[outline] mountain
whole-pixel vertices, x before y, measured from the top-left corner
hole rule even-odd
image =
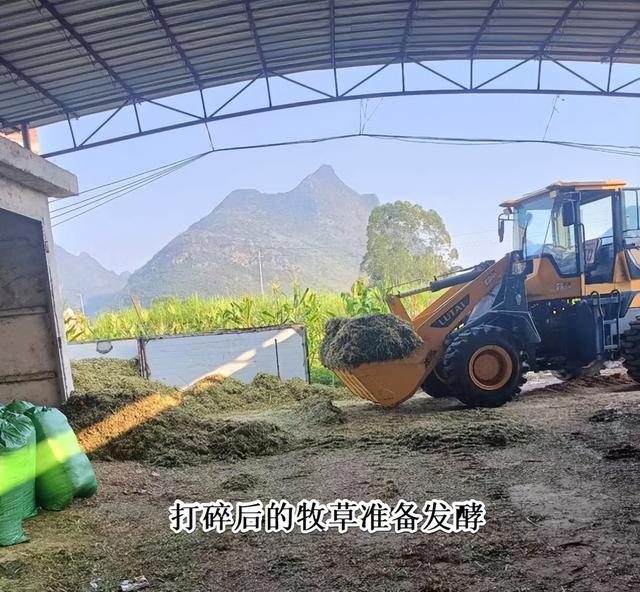
[[[143,303],[162,295],[186,296],[196,293],[203,295],[239,295],[260,292],[260,267],[262,272],[265,291],[269,291],[271,282],[288,289],[296,279],[302,286],[322,290],[346,290],[358,277],[360,264],[366,248],[366,229],[370,211],[380,203],[375,195],[357,193],[341,181],[330,166],[324,164],[292,190],[284,193],[266,194],[254,189],[234,190],[209,214],[171,241],[146,264],[131,275],[123,292],[142,298]]]
[[[83,303],[85,311],[89,315],[93,314],[111,303],[115,297],[125,286],[131,274],[127,273],[118,274],[105,268],[95,259],[85,252],[75,255],[56,244],[55,249],[56,264],[63,294],[64,305],[80,311]]]

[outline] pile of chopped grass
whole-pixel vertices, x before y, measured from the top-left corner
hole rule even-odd
[[[331,399],[349,397],[347,389],[308,384],[298,379],[284,381],[267,374],[260,374],[248,385],[230,378],[222,380],[218,377],[205,380],[182,392],[140,377],[133,363],[120,360],[98,359],[72,363],[76,390],[62,408],[83,445],[93,458],[109,460],[131,460],[163,466],[193,465],[216,459],[231,460],[277,453],[288,449],[291,439],[288,434],[272,423],[261,421],[224,421],[216,416],[222,413],[291,405],[309,399],[321,399],[331,406]]]
[[[261,421],[218,421],[210,418],[194,416],[178,407],[149,420],[122,437],[117,439],[98,450],[93,456],[107,460],[131,460],[161,466],[169,467],[201,464],[217,460],[234,460],[283,452],[289,448],[289,436],[272,423]]]
[[[529,441],[534,434],[534,429],[529,426],[506,420],[485,419],[477,422],[448,422],[411,429],[401,433],[396,437],[396,441],[412,450],[421,451],[452,450],[461,451],[480,448],[504,448],[519,443]]]
[[[322,363],[329,368],[347,370],[363,363],[380,362],[401,359],[411,356],[423,343],[422,339],[416,334],[410,324],[396,316],[389,314],[375,313],[348,319],[333,318],[327,323],[325,339],[321,345],[320,354]]]
[[[79,393],[131,393],[144,391],[148,392],[153,389],[169,390],[168,388],[160,383],[147,380],[139,374],[137,359],[126,360],[111,358],[94,358],[85,360],[72,361],[72,370],[75,391]]]
[[[134,403],[148,399],[149,403],[145,407],[145,411],[153,413],[152,405],[158,405],[161,409],[173,405],[179,398],[179,392],[160,383],[148,380],[139,375],[135,360],[124,360],[103,358],[71,362],[75,391],[61,409],[67,416],[73,429],[78,431],[102,421]]]
[[[330,398],[319,395],[317,395],[301,402],[295,412],[296,419],[309,426],[331,426],[345,423],[344,412],[333,404]]]
[[[255,476],[249,473],[242,472],[229,476],[228,478],[221,483],[221,487],[226,491],[246,491],[250,490],[260,483],[260,480]]]
[[[348,319],[341,317],[333,317],[328,320],[325,325],[325,335],[319,349],[319,356],[320,360],[324,366],[329,366],[330,347],[338,332],[343,325]]]
[[[344,399],[350,396],[346,389],[317,384],[310,385],[299,379],[281,380],[271,374],[259,373],[250,384],[245,384],[232,378],[228,378],[223,381],[201,381],[185,391],[182,406],[194,413],[203,414],[211,414],[288,406],[307,399],[320,396],[329,399]]]

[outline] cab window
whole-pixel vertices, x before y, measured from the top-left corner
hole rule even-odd
[[[612,281],[615,258],[615,253],[613,235],[612,210],[612,197],[609,195],[595,200],[581,203],[580,210],[580,218],[584,233],[585,278],[587,283],[603,283]]]
[[[561,200],[552,198],[548,196],[543,196],[524,204],[516,211],[516,242],[523,250],[526,258],[536,258],[544,256],[552,259],[561,275],[568,276],[578,275],[578,269],[573,227],[564,227],[561,218]]]

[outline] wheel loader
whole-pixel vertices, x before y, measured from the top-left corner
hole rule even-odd
[[[513,226],[513,250],[497,261],[489,261],[433,281],[426,287],[388,295],[387,300],[391,312],[410,323],[424,344],[407,359],[362,364],[350,370],[333,370],[354,394],[388,407],[400,404],[421,388],[432,397],[453,397],[470,407],[498,407],[510,401],[521,389],[525,372],[551,370],[566,380],[600,369],[606,360],[622,359],[631,377],[640,383],[640,188],[628,188],[623,181],[558,182],[518,199],[504,202],[498,221],[498,237],[502,242],[507,222]],[[402,300],[426,291],[441,292],[423,311],[411,319]]]

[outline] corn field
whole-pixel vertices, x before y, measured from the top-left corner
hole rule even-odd
[[[362,281],[355,282],[348,293],[318,293],[294,284],[290,294],[286,294],[277,286],[272,286],[271,294],[263,296],[247,296],[234,299],[218,297],[205,298],[195,295],[184,299],[169,297],[156,299],[148,308],[138,307],[103,313],[90,321],[76,314],[72,319],[65,319],[68,341],[82,341],[158,335],[171,335],[295,323],[306,325],[311,366],[317,369],[320,365],[318,355],[319,347],[324,335],[324,325],[329,318],[337,316],[353,316],[379,312],[388,312],[385,296],[388,291],[383,287],[369,287]],[[411,309],[422,307],[426,301],[424,296],[419,299],[413,298],[405,303]]]

